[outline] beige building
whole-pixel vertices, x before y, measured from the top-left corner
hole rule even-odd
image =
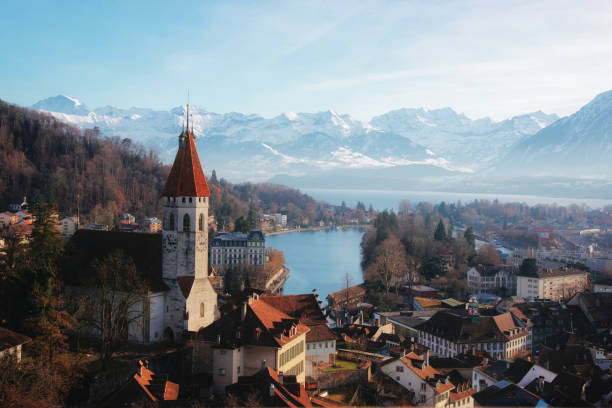
[[[427,321],[415,327],[418,333],[417,338],[418,343],[429,348],[433,355],[441,357],[452,357],[473,349],[486,351],[496,359],[513,359],[530,353],[530,334],[528,329],[517,325],[510,313],[505,313],[494,316],[485,316],[473,317],[460,310],[454,311],[439,311]]]
[[[429,351],[420,355],[414,352],[411,352],[398,359],[392,360],[381,367],[381,371],[409,391],[414,395],[412,403],[416,405],[420,405],[438,408],[449,407],[453,408],[457,407],[472,408],[474,405],[472,395],[475,391],[471,388],[466,386],[457,387],[450,380],[448,376],[444,375],[439,372],[429,364]]]
[[[239,381],[237,377],[253,375],[266,366],[286,375],[295,375],[299,383],[305,383],[306,353],[306,338],[309,328],[296,319],[282,312],[260,299],[258,294],[254,293],[239,308],[235,309],[199,332],[198,339],[209,343],[211,347],[212,371],[215,394],[223,395],[226,387]]]
[[[558,301],[568,299],[576,293],[580,292],[589,287],[589,274],[585,271],[569,268],[541,268],[535,274],[523,275],[519,275],[517,279],[517,295],[529,299],[533,298],[548,299]]]

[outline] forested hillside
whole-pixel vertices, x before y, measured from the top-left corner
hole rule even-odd
[[[39,202],[54,202],[62,215],[75,215],[79,208],[83,223],[90,222],[113,224],[121,212],[131,212],[139,218],[147,216],[161,216],[161,192],[170,168],[159,161],[157,154],[127,139],[105,137],[97,128],[81,130],[62,122],[47,114],[12,105],[0,100],[0,211],[4,211],[9,203],[20,202],[25,195],[31,204]],[[311,225],[319,220],[332,221],[343,214],[341,210],[319,202],[295,189],[273,184],[233,184],[217,176],[214,172],[208,176],[211,189],[211,211],[222,228],[231,229],[238,218],[251,221],[253,227],[257,217],[263,213],[284,212],[292,225]]]

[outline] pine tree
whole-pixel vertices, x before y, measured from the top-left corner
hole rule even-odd
[[[464,235],[464,237],[473,250],[475,250],[475,235],[472,227],[468,227],[465,232]]]
[[[447,239],[446,234],[446,230],[443,222],[441,218],[434,234],[434,239],[437,241],[444,241]]]

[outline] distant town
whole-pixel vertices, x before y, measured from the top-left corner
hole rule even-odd
[[[432,204],[400,202],[397,211],[377,211],[361,202],[354,206],[309,203],[302,212],[297,206],[285,212],[264,212],[245,191],[203,173],[188,119],[179,137],[179,149],[161,192],[161,212],[155,216],[114,213],[111,223],[80,223],[80,213],[61,214],[55,205],[42,202],[28,203],[27,196],[0,213],[1,311],[0,346],[2,390],[21,406],[58,405],[83,406],[302,406],[405,405],[445,407],[550,406],[607,406],[612,396],[612,207],[596,209],[482,201]],[[292,277],[283,252],[266,246],[266,234],[355,226],[367,227],[361,242],[363,283],[352,282],[347,273],[344,284],[322,299],[316,289],[302,294],[284,294],[284,284]],[[233,209],[227,191],[233,188],[245,203],[245,214],[232,219]],[[44,392],[22,394],[24,376],[47,385]],[[227,198],[214,197],[216,190]]]

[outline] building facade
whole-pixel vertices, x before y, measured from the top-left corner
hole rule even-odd
[[[439,311],[427,321],[416,326],[418,343],[428,347],[432,354],[439,357],[452,357],[470,350],[482,350],[487,352],[497,359],[510,359],[530,353],[529,333],[528,329],[517,324],[510,313],[506,313],[495,316],[470,316],[462,311]]]
[[[210,246],[210,264],[218,274],[223,275],[225,270],[232,267],[246,267],[250,266],[263,267],[265,264],[265,237],[262,231],[258,230],[252,230],[248,234],[240,233],[228,233],[222,232],[217,234],[213,239]]]
[[[479,265],[469,269],[467,273],[467,284],[469,292],[474,294],[489,293],[498,293],[503,292],[507,296],[512,296],[516,294],[517,284],[517,268],[510,266],[485,266]]]
[[[568,299],[575,294],[584,290],[589,287],[589,272],[570,268],[541,268],[535,273],[524,275],[519,274],[517,281],[517,295],[529,299],[548,299],[556,301]]]

